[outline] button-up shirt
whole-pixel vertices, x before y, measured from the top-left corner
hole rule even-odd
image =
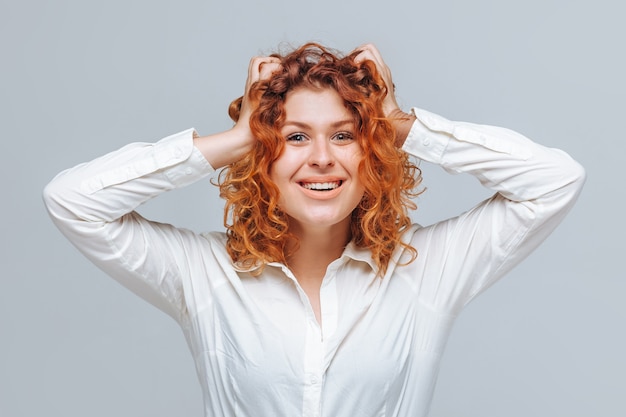
[[[533,250],[552,231],[575,201],[584,181],[584,170],[563,151],[543,147],[512,131],[496,127],[454,122],[423,110],[412,109],[417,118],[402,149],[418,158],[441,166],[451,173],[470,173],[495,194],[460,216],[423,227],[415,225],[403,234],[403,239],[419,251],[417,259],[407,264],[410,256],[399,246],[384,276],[379,276],[369,250],[348,243],[341,257],[329,264],[320,289],[321,327],[305,293],[286,264],[269,263],[259,277],[235,266],[226,251],[226,237],[222,231],[202,234],[147,220],[134,211],[137,206],[163,192],[192,183],[212,173],[213,169],[193,144],[193,129],[175,134],[152,144],[136,143],[61,173],[45,188],[45,202],[56,225],[84,255],[126,287],[172,316],[180,324],[192,353],[203,394],[206,416],[338,417],[427,416],[442,353],[455,317],[469,301],[496,281]]]

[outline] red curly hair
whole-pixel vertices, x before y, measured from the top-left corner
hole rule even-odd
[[[353,116],[357,139],[363,151],[363,157],[359,165],[359,175],[365,189],[364,195],[352,214],[351,236],[356,246],[370,249],[379,274],[384,274],[395,248],[400,245],[411,251],[413,260],[417,255],[416,249],[400,241],[400,236],[411,224],[407,209],[417,208],[411,198],[419,194],[417,187],[421,181],[421,173],[418,167],[410,161],[408,155],[394,145],[396,134],[391,122],[383,113],[382,104],[388,90],[372,61],[354,62],[357,52],[345,56],[315,43],[309,43],[285,55],[272,54],[281,60],[281,68],[268,79],[255,83],[250,90],[249,98],[255,109],[251,115],[250,127],[257,140],[254,149],[242,159],[228,166],[220,175],[219,182],[221,195],[226,201],[224,220],[227,231],[227,250],[234,262],[243,267],[261,266],[269,262],[286,262],[289,247],[297,248],[297,239],[289,232],[287,216],[278,205],[280,191],[269,177],[271,165],[280,156],[284,146],[281,129],[285,119],[285,100],[288,93],[296,88],[331,88],[338,93]],[[230,104],[229,115],[234,121],[238,120],[242,100],[241,96]]]

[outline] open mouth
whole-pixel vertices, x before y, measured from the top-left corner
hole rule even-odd
[[[344,181],[338,181],[313,183],[306,182],[308,183],[301,182],[300,185],[304,188],[309,190],[320,191],[330,191],[335,189],[341,186]]]

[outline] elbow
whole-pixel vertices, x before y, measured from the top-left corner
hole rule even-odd
[[[559,199],[564,208],[569,208],[574,205],[583,189],[587,177],[587,173],[583,166],[572,158],[568,158],[567,163],[561,166],[561,184],[559,188],[555,190],[555,197]]]
[[[569,171],[570,181],[570,186],[576,196],[581,192],[584,185],[586,181],[587,175],[585,168],[581,164],[576,161],[572,159],[571,164]]]
[[[585,183],[587,175],[583,166],[564,151],[557,150],[556,158],[552,158],[548,167],[537,179],[542,178],[543,185],[543,189],[537,201],[542,201],[549,210],[549,212],[566,212],[574,205],[582,191]]]
[[[60,191],[54,178],[53,180],[48,183],[44,188],[42,193],[42,197],[43,201],[45,207],[49,213],[56,207],[59,205],[60,197],[62,193]]]
[[[69,198],[71,191],[63,179],[63,175],[59,175],[51,180],[44,188],[42,194],[43,203],[47,211],[55,223],[71,217],[71,210],[69,210],[70,204],[68,204]]]

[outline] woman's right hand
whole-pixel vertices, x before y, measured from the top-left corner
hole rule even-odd
[[[279,57],[255,57],[250,60],[244,93],[237,121],[231,129],[220,133],[194,138],[194,144],[215,170],[240,160],[253,149],[255,139],[250,128],[250,117],[254,109],[250,97],[250,90],[256,82],[268,79],[273,73],[281,68]]]
[[[276,57],[257,57],[251,58],[248,69],[248,76],[245,84],[245,88],[240,110],[239,117],[233,128],[242,134],[249,136],[252,143],[254,140],[249,124],[250,117],[254,109],[250,96],[250,90],[255,83],[268,79],[273,73],[281,68],[280,59]]]

